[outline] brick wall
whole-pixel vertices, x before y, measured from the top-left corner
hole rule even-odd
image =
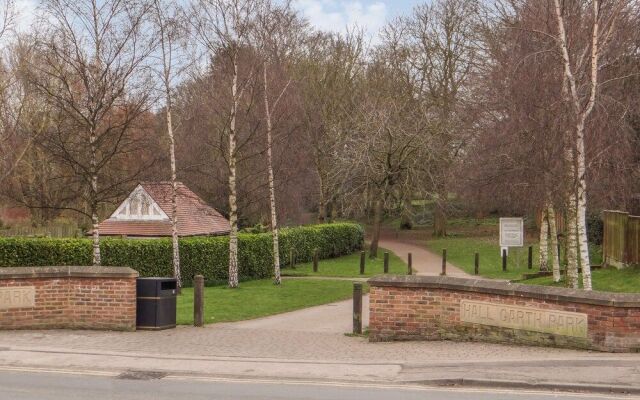
[[[0,329],[55,329],[59,328],[115,330],[135,330],[136,322],[136,280],[138,273],[130,268],[112,267],[39,267],[35,268],[0,268]],[[31,302],[29,306],[24,305]]]
[[[534,286],[458,278],[417,276],[395,277],[390,276],[370,279],[370,341],[408,340],[440,340],[481,341],[592,349],[611,352],[627,352],[640,351],[640,295],[580,291],[561,288]],[[544,332],[529,330],[542,314],[553,316],[553,332]],[[479,311],[473,318],[474,322],[463,321],[461,305],[467,304],[466,316],[470,315],[469,304],[480,304]],[[520,329],[496,325],[504,324],[510,321],[521,324]],[[488,316],[483,315],[483,304],[492,309]],[[572,313],[587,314],[578,321]],[[583,338],[575,332],[584,333]]]

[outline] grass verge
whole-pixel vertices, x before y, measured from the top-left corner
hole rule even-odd
[[[230,289],[225,285],[206,287],[204,295],[205,303],[204,311],[206,324],[244,320],[267,316],[347,299],[352,295],[353,286],[352,282],[344,280],[317,280],[294,279],[283,281],[282,285],[276,287],[271,280],[261,280],[242,282],[239,288]],[[193,324],[193,288],[184,288],[177,301],[177,323],[183,325]]]
[[[365,260],[365,275],[359,275],[360,257],[360,253],[358,252],[349,255],[331,259],[319,260],[318,272],[313,272],[312,263],[305,263],[297,265],[295,269],[287,268],[282,270],[283,276],[314,276],[337,277],[368,277],[383,274],[383,253],[388,250],[380,248],[378,252],[378,258],[374,259],[369,259],[368,254]],[[393,253],[389,251],[389,274],[407,274],[407,266],[405,262]]]
[[[629,293],[640,293],[640,267],[631,267],[623,269],[609,268],[600,269],[592,271],[592,281],[593,289],[599,291]],[[538,285],[564,287],[565,285],[564,280],[554,284],[552,277],[540,277],[538,278],[524,280],[519,283]],[[582,283],[582,277],[580,276],[579,282]]]
[[[470,274],[474,274],[474,256],[476,251],[480,254],[480,260],[479,275],[490,278],[503,279],[521,279],[523,274],[537,271],[539,264],[539,250],[537,242],[528,242],[521,248],[511,248],[509,252],[506,272],[502,272],[502,259],[497,237],[448,237],[441,239],[435,239],[427,241],[427,247],[437,254],[441,254],[443,249],[447,248],[447,258],[449,262]],[[600,246],[592,245],[590,246],[592,265],[601,263]],[[533,269],[529,271],[527,267],[528,259],[528,249],[529,245],[533,246]]]

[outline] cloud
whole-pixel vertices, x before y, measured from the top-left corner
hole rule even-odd
[[[369,3],[365,3],[361,1],[317,0],[295,0],[293,4],[309,21],[312,25],[321,30],[341,32],[345,32],[351,28],[357,27],[365,29],[369,35],[376,35],[379,29],[385,24],[388,12],[386,4],[380,1]]]

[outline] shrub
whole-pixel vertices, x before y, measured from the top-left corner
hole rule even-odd
[[[289,251],[293,249],[297,262],[306,262],[311,260],[315,249],[318,249],[320,258],[329,258],[351,253],[363,247],[364,231],[360,225],[353,223],[336,223],[280,229],[280,259],[283,266],[288,264]],[[92,251],[91,239],[19,238],[0,238],[0,267],[66,265],[91,265]],[[122,239],[108,238],[101,240],[102,264],[108,266],[128,266],[138,271],[142,277],[161,276],[171,276],[173,272],[171,242],[170,238],[154,239]],[[184,238],[180,240],[181,270],[184,280],[188,283],[195,274],[203,274],[208,281],[226,280],[228,276],[228,236]],[[272,277],[272,248],[271,233],[250,234],[242,232],[239,236],[239,276],[241,280]]]
[[[587,233],[589,242],[598,245],[602,245],[604,227],[603,220],[599,214],[589,214],[587,217]]]

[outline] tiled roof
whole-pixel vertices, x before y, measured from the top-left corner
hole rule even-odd
[[[178,232],[179,236],[214,235],[222,235],[230,232],[230,222],[217,211],[208,205],[198,196],[182,183],[178,183],[177,194],[177,206]],[[152,236],[171,236],[171,223],[167,220],[152,221],[146,220],[119,220],[110,218],[103,221],[99,226],[100,235]],[[170,182],[141,182],[140,184],[143,188],[169,217],[172,215],[171,199],[172,187]]]

